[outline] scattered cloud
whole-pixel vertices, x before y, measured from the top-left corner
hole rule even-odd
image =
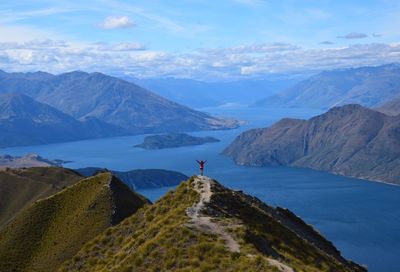
[[[97,48],[95,49],[102,51],[140,51],[148,49],[146,47],[146,46],[140,43],[134,42],[125,42],[121,43],[112,44],[106,43],[98,43],[94,44]]]
[[[105,19],[102,23],[99,24],[100,28],[101,27],[105,29],[114,29],[129,28],[135,26],[135,23],[127,16],[110,16],[106,18]]]
[[[343,36],[339,36],[336,38],[347,39],[362,39],[368,37],[368,35],[364,33],[354,32],[350,32],[352,33],[349,33]]]
[[[110,1],[105,1],[106,5],[101,9],[106,9],[111,10],[116,12],[123,11],[129,14],[134,14],[135,16],[143,18],[153,23],[158,28],[166,29],[174,33],[184,33],[187,28],[187,24],[182,24],[171,18],[157,13],[151,12],[141,6],[136,5],[129,3],[125,3],[121,1],[114,1],[108,0]]]
[[[334,43],[335,42],[327,41],[324,41],[320,42],[320,44],[327,45],[333,45]]]
[[[17,43],[19,42],[0,42],[0,50],[11,49],[38,50],[47,50],[53,48],[58,48],[67,47],[67,43],[65,41],[61,41],[48,39],[34,39],[34,40],[23,42]]]
[[[378,38],[384,36],[382,34],[374,33],[372,33],[372,37]]]
[[[168,77],[191,78],[201,80],[236,79],[234,78],[263,77],[272,74],[313,72],[330,69],[382,64],[394,62],[400,62],[400,44],[373,43],[369,44],[350,45],[345,47],[308,49],[296,45],[284,43],[272,43],[245,45],[225,48],[205,49],[184,53],[156,51],[148,49],[136,42],[122,43],[71,44],[63,41],[43,40],[33,40],[35,41],[14,43],[8,42],[0,43],[0,59],[2,63],[1,69],[8,71],[30,71],[41,70],[53,73],[59,73],[79,68],[86,71],[96,71],[113,74],[126,73],[140,78],[153,77]]]
[[[290,51],[300,49],[300,47],[292,44],[276,42],[277,43],[261,43],[250,45],[243,45],[229,48],[215,49],[204,49],[203,51],[207,53],[220,54],[224,54],[228,53],[235,54],[257,54],[268,53],[279,52]]]

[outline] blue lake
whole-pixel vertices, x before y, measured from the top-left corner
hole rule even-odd
[[[47,158],[73,161],[65,167],[76,168],[91,166],[105,167],[116,170],[127,170],[145,168],[160,168],[179,171],[189,176],[198,173],[195,159],[207,159],[206,175],[214,178],[230,188],[239,189],[256,196],[269,204],[289,208],[322,233],[337,246],[344,256],[359,263],[368,265],[369,271],[400,272],[400,186],[396,186],[344,177],[307,169],[280,167],[254,168],[235,165],[232,160],[219,154],[241,131],[256,127],[265,127],[283,117],[307,118],[321,113],[317,110],[301,109],[270,109],[224,108],[207,108],[202,110],[216,114],[235,117],[249,122],[237,130],[192,132],[193,135],[213,136],[221,140],[221,142],[197,146],[150,151],[132,147],[143,141],[144,135],[90,140],[55,144],[1,149],[2,154],[21,155],[33,152]],[[140,193],[155,201],[172,187],[147,190],[141,190]]]

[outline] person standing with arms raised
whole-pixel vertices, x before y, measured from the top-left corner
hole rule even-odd
[[[203,161],[203,160],[198,161],[200,160],[196,160],[200,167],[200,175],[203,176],[204,170],[204,166],[207,161],[208,160]]]

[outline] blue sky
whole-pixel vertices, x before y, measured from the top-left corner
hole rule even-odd
[[[275,74],[311,72],[328,69],[398,62],[400,58],[400,0],[375,0],[353,1],[331,0],[228,0],[124,1],[120,0],[102,1],[13,1],[3,0],[0,4],[0,60],[3,64],[1,68],[8,71],[27,71],[44,70],[55,74],[76,69],[112,73],[124,73],[139,77],[164,77],[169,76],[213,80],[247,77],[267,77]]]

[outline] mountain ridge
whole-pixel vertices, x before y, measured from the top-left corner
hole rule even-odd
[[[348,104],[360,104],[367,107],[378,107],[396,97],[400,96],[400,64],[387,64],[379,66],[371,66],[325,71],[310,77],[283,91],[275,95],[268,97],[253,104],[253,106],[260,107],[287,107],[328,109],[332,107]]]
[[[83,177],[74,171],[68,169],[57,167],[31,167],[33,168],[11,169],[6,169],[0,170],[0,229],[9,221],[21,212],[25,208],[29,206],[37,200],[51,195],[74,183],[83,178]]]
[[[335,107],[323,114],[306,120],[284,119],[267,128],[251,130],[240,134],[222,153],[231,157],[238,164],[258,166],[285,165],[312,168],[318,170],[327,171],[342,175],[384,182],[399,184],[400,146],[400,118],[391,116],[357,105],[347,105],[340,107]]]
[[[236,120],[227,118],[214,117],[168,100],[131,82],[100,73],[88,73],[80,71],[75,71],[58,75],[44,75],[40,73],[26,74],[22,73],[0,74],[0,92],[13,92],[25,94],[42,103],[47,104],[81,121],[87,118],[93,118],[124,129],[133,134],[156,132],[181,131],[236,128],[239,124]]]
[[[178,186],[176,190],[170,192],[154,204],[145,207],[116,226],[87,243],[72,259],[63,264],[60,271],[92,271],[96,270],[121,271],[158,271],[162,270],[185,271],[308,271],[312,272],[323,271],[366,271],[366,269],[350,261],[345,260],[333,245],[312,228],[286,209],[275,208],[241,192],[229,190],[214,180],[207,177],[196,176]]]
[[[30,97],[26,95],[18,93],[0,93],[0,129],[2,132],[0,135],[0,147],[19,146],[26,145],[43,144],[59,142],[111,136],[120,136],[126,134],[125,130],[99,120],[91,119],[87,119],[81,122],[49,105],[34,100]]]
[[[109,173],[103,173],[93,177],[84,179],[51,196],[37,201],[23,211],[0,231],[0,266],[3,271],[43,271],[56,270],[64,261],[69,259],[80,249],[83,244],[113,225],[117,224],[150,202],[143,197],[133,192],[125,185]]]
[[[388,115],[390,115],[395,116],[400,114],[400,97],[398,97],[386,103],[380,107],[375,109],[377,110]]]

